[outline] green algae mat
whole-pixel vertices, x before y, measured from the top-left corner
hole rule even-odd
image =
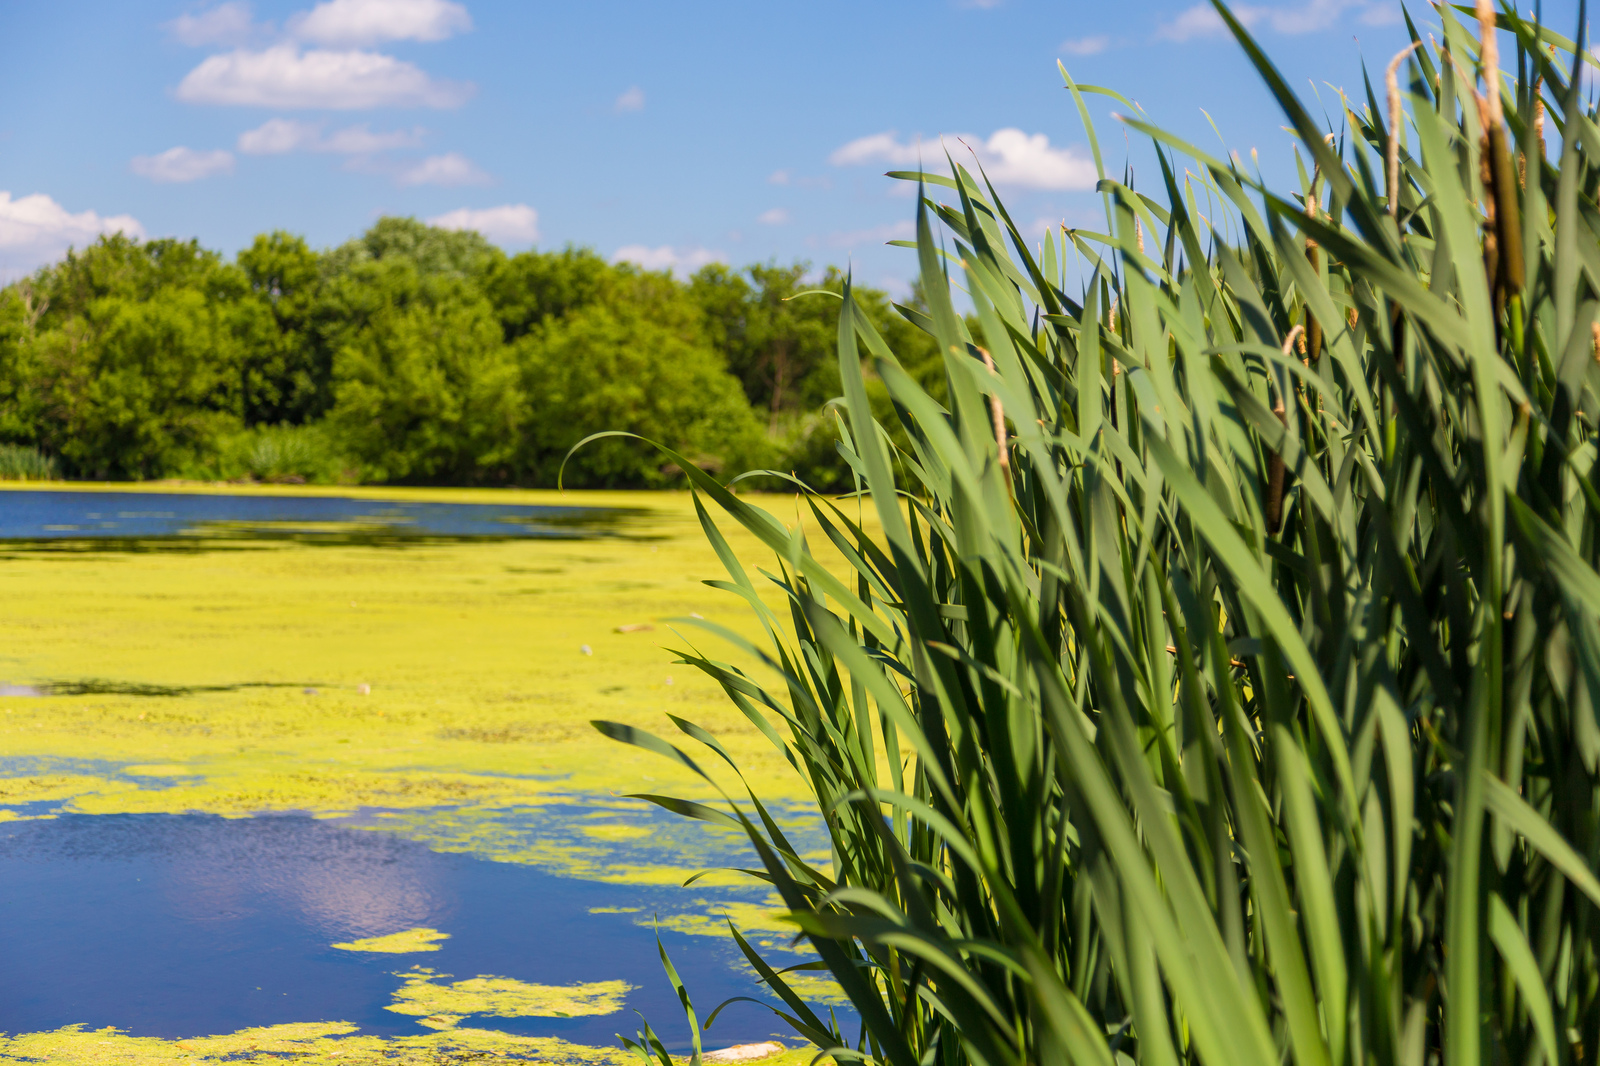
[[[755,636],[743,603],[702,583],[723,576],[686,494],[340,489],[297,491],[400,500],[620,509],[598,535],[573,538],[313,543],[289,538],[0,545],[0,692],[47,692],[48,696],[0,695],[0,821],[87,815],[200,813],[236,817],[298,811],[404,836],[434,849],[535,866],[558,876],[612,884],[674,886],[722,857],[700,824],[641,825],[625,793],[645,791],[711,798],[704,785],[668,762],[601,738],[587,723],[599,717],[670,733],[669,712],[709,728],[778,807],[805,794],[787,761],[696,671],[673,664],[672,647],[706,646],[703,631],[675,629],[670,618],[700,616]],[[547,1061],[612,1061],[615,1050],[453,1024],[445,1031],[375,1038],[341,1022],[296,1023],[179,1040],[142,1036],[133,1018],[121,1029],[74,1028],[0,1038],[0,1061],[131,1062],[242,1060],[285,1055],[310,1061],[430,1061],[483,1054]],[[784,935],[769,906],[717,896],[715,877],[681,892],[680,910],[638,921],[681,932],[726,936],[725,914],[770,945]],[[455,1018],[463,1011],[427,1001],[490,996],[513,1012],[518,998],[492,975],[467,976],[442,988],[419,976],[395,994],[422,1014]],[[367,939],[425,951],[446,934],[411,928]],[[621,1011],[624,993],[609,985],[584,1000]],[[762,499],[772,513],[802,521],[792,497]],[[759,559],[756,543],[729,527],[735,549]]]

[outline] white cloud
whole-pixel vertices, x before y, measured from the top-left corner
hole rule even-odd
[[[1347,9],[1365,6],[1345,0],[1310,0],[1303,5],[1291,7],[1268,7],[1250,6],[1245,8],[1242,20],[1247,20],[1246,25],[1263,24],[1280,34],[1296,35],[1322,31],[1333,26]]]
[[[914,165],[925,155],[918,144],[900,142],[894,130],[859,138],[835,150],[829,157],[829,162],[836,166],[848,166],[879,162],[895,165]]]
[[[426,132],[422,127],[414,127],[410,130],[396,130],[384,132],[373,132],[364,123],[335,130],[323,139],[314,150],[344,154],[366,154],[399,148],[414,147],[420,144]]]
[[[184,78],[176,90],[177,99],[192,103],[284,108],[362,109],[380,107],[455,107],[465,102],[475,90],[473,85],[434,79],[410,63],[379,53],[360,51],[301,50],[293,44],[280,44],[261,51],[239,49],[205,59]]]
[[[285,154],[290,152],[312,150],[320,141],[321,125],[274,117],[261,126],[240,134],[235,145],[241,153],[256,155]]]
[[[131,237],[142,238],[146,232],[137,220],[127,215],[103,217],[90,209],[73,215],[46,194],[38,193],[12,200],[10,192],[0,190],[0,281],[11,280],[59,257],[70,247],[88,244],[101,234],[121,231]]]
[[[396,179],[400,185],[430,185],[453,186],[486,184],[491,181],[490,177],[467,158],[458,153],[452,152],[428,157],[401,172]]]
[[[1156,36],[1160,39],[1178,42],[1183,42],[1195,37],[1220,35],[1226,33],[1226,27],[1217,12],[1209,4],[1201,3],[1186,9],[1175,18],[1158,27]]]
[[[1005,128],[995,132],[985,141],[969,135],[944,135],[941,140],[958,142],[973,149],[989,177],[994,183],[1026,188],[1058,190],[1092,189],[1098,178],[1092,163],[1073,148],[1053,148],[1043,132],[1030,135],[1017,128]],[[846,166],[879,163],[902,166],[916,166],[920,161],[936,168],[942,164],[943,149],[937,141],[921,145],[915,141],[901,141],[892,130],[860,138],[843,146],[830,155],[829,161],[837,166]]]
[[[1265,28],[1284,35],[1300,35],[1325,31],[1339,22],[1346,13],[1356,13],[1363,23],[1382,25],[1399,18],[1398,8],[1384,0],[1307,0],[1299,5],[1240,5],[1231,9],[1241,23],[1251,29]],[[1227,28],[1210,3],[1198,3],[1186,9],[1173,19],[1159,26],[1156,35],[1158,39],[1181,42],[1192,39],[1226,35]]]
[[[240,134],[236,147],[240,152],[258,155],[283,154],[299,151],[362,155],[419,145],[425,132],[421,127],[384,132],[372,132],[366,124],[349,126],[323,135],[323,123],[311,123],[274,117],[259,127]]]
[[[618,113],[638,112],[645,107],[645,93],[637,86],[633,86],[618,96],[614,103],[614,110]]]
[[[1058,217],[1050,216],[1037,217],[1023,228],[1024,235],[1035,241],[1041,240],[1045,234],[1055,232],[1058,227],[1065,225],[1064,220]]]
[[[529,244],[539,239],[537,210],[525,204],[508,204],[495,207],[479,209],[461,208],[428,219],[429,224],[451,230],[475,230],[492,241],[502,244]]]
[[[651,271],[666,271],[691,273],[712,262],[727,262],[725,253],[700,247],[675,249],[666,245],[653,248],[642,245],[629,245],[617,250],[613,257],[613,262],[629,262]]]
[[[365,45],[387,40],[439,41],[473,29],[471,17],[463,5],[445,0],[326,0],[307,12],[297,15],[289,20],[289,31],[298,38],[326,45]]]
[[[184,14],[166,24],[166,28],[180,43],[191,46],[245,44],[260,32],[253,22],[250,4],[241,0],[231,0],[195,14]]]
[[[757,221],[766,225],[784,225],[790,221],[790,213],[786,208],[776,207],[762,213],[757,217]]]
[[[788,186],[792,185],[802,188],[811,188],[832,189],[832,179],[825,175],[818,177],[797,176],[792,169],[780,169],[769,175],[767,179],[768,183],[781,186]]]
[[[1102,34],[1066,40],[1060,46],[1060,51],[1071,55],[1083,57],[1091,56],[1104,52],[1110,45],[1110,36]]]
[[[153,156],[136,156],[130,162],[131,169],[136,174],[158,183],[185,183],[221,174],[233,173],[234,157],[228,151],[220,149],[205,151],[178,146]]]
[[[1091,161],[1070,148],[1052,149],[1044,133],[1029,135],[1014,127],[995,131],[978,152],[990,179],[996,183],[1041,189],[1093,189],[1099,179]]]
[[[895,239],[905,240],[915,238],[915,225],[909,220],[902,220],[897,222],[859,230],[834,232],[825,237],[825,243],[831,247],[848,249],[866,245],[881,244]]]

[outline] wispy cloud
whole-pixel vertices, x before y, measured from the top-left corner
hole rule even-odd
[[[450,186],[481,185],[490,183],[492,179],[467,158],[459,153],[452,152],[428,157],[401,171],[395,179],[399,185],[429,185]]]
[[[643,110],[646,100],[644,92],[637,86],[632,86],[616,98],[613,106],[616,113],[629,113]]]
[[[802,188],[813,188],[832,189],[832,180],[825,175],[812,177],[796,175],[792,169],[780,169],[770,174],[767,179],[769,184],[784,186],[794,186]]]
[[[369,45],[383,41],[404,40],[435,42],[472,30],[473,24],[466,7],[448,0],[324,0],[309,11],[291,17],[288,24],[289,32],[299,39],[332,46]]]
[[[1241,5],[1231,9],[1241,23],[1252,29],[1267,29],[1283,35],[1300,35],[1324,31],[1334,26],[1348,14],[1354,14],[1365,24],[1384,24],[1399,17],[1397,8],[1386,0],[1307,0],[1302,4],[1282,5]],[[1180,42],[1198,38],[1222,36],[1227,33],[1225,24],[1210,3],[1197,3],[1157,27],[1157,39]]]
[[[684,247],[676,248],[664,245],[653,248],[638,244],[621,247],[612,257],[614,262],[629,262],[651,271],[663,271],[691,273],[713,262],[727,262],[727,256],[723,252],[700,247]]]
[[[461,208],[427,219],[431,225],[454,230],[474,230],[496,243],[512,245],[530,244],[539,238],[537,210],[525,204],[510,204],[487,208]]]
[[[254,23],[251,5],[243,0],[230,0],[210,9],[193,14],[184,14],[165,24],[165,28],[182,44],[195,47],[210,45],[242,45],[271,30],[269,26],[258,26]]]
[[[253,130],[240,134],[236,146],[241,153],[256,155],[285,154],[295,152],[313,152],[359,155],[418,146],[427,132],[421,127],[403,130],[373,132],[366,124],[348,126],[324,135],[323,124],[274,117]]]
[[[258,51],[239,49],[207,58],[185,76],[175,92],[178,99],[192,103],[296,109],[364,109],[382,107],[452,108],[464,103],[475,91],[474,85],[432,78],[414,65],[391,56],[368,51],[302,50],[291,42]]]
[[[1065,40],[1060,46],[1059,50],[1064,53],[1081,57],[1097,55],[1107,50],[1111,42],[1109,35],[1102,34]]]
[[[1158,39],[1181,42],[1197,37],[1216,36],[1226,34],[1226,26],[1213,8],[1207,4],[1195,4],[1159,26],[1156,33]]]
[[[787,224],[791,220],[789,211],[781,207],[775,207],[764,212],[757,216],[757,221],[762,224],[776,226]]]
[[[136,174],[158,183],[186,183],[221,174],[233,173],[234,156],[226,150],[195,150],[180,145],[155,155],[134,157],[130,162],[131,169]]]
[[[1093,188],[1098,178],[1092,162],[1073,148],[1052,148],[1045,133],[1028,134],[1014,127],[996,130],[985,140],[970,135],[948,134],[927,143],[900,139],[894,130],[866,136],[842,146],[829,156],[829,161],[838,167],[877,163],[913,167],[920,162],[940,167],[945,145],[959,152],[958,144],[972,148],[991,180],[998,184],[1034,189],[1077,190]]]
[[[122,232],[131,237],[141,238],[146,234],[143,226],[130,215],[101,216],[91,209],[72,214],[46,194],[38,193],[14,199],[8,191],[0,191],[0,281],[9,281],[39,266],[57,259],[70,247],[86,245],[102,234]]]
[[[915,236],[915,225],[909,220],[901,220],[896,222],[863,229],[847,231],[836,231],[825,236],[822,241],[831,248],[849,249],[885,243],[891,240],[908,240]]]

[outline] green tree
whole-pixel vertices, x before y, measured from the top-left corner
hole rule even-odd
[[[589,433],[619,429],[670,444],[702,467],[717,471],[761,462],[764,443],[758,422],[718,353],[699,336],[672,330],[633,306],[594,304],[560,319],[552,318],[517,342],[515,346],[530,407],[521,466],[535,483],[552,484],[568,450]],[[655,450],[632,439],[610,438],[593,443],[574,456],[565,473],[566,484],[602,487],[657,486],[672,480],[678,472],[662,468]]]
[[[52,448],[80,472],[109,477],[150,478],[169,474],[213,451],[219,438],[241,426],[239,382],[243,351],[226,308],[218,308],[198,288],[176,287],[161,290],[159,298],[142,301],[113,296],[97,300],[86,317],[91,329],[70,372],[56,379],[71,391],[58,397],[57,410],[68,415]],[[80,331],[68,328],[53,348],[59,366],[62,342],[70,347]]]
[[[483,290],[494,306],[509,343],[550,318],[565,316],[581,308],[611,296],[619,286],[619,270],[591,250],[569,246],[558,253],[526,252],[491,263],[483,278]]]
[[[432,226],[411,217],[383,216],[362,235],[327,253],[323,261],[325,271],[332,276],[344,273],[367,261],[401,259],[411,262],[421,275],[478,279],[504,258],[504,254],[479,233],[471,230],[450,230]]]
[[[62,458],[76,473],[112,477],[154,477],[172,473],[215,448],[217,440],[240,426],[244,353],[271,323],[261,308],[248,301],[249,285],[243,273],[194,241],[159,240],[142,243],[117,234],[69,255],[13,290],[29,321],[10,360],[12,377],[0,390],[17,398],[13,409],[33,411],[33,443]]]
[[[374,480],[483,482],[508,480],[525,411],[516,367],[490,303],[462,279],[445,276],[423,277],[408,259],[392,259],[357,265],[349,280],[364,299],[361,328],[350,330],[334,362],[335,400],[329,419],[345,445],[364,465]]]
[[[36,324],[47,304],[36,292],[30,279],[26,279],[0,292],[0,443],[31,444],[38,440],[42,404],[37,391],[32,387],[38,376],[37,367]]]
[[[250,247],[239,252],[237,259],[256,302],[268,311],[272,328],[256,338],[247,353],[242,384],[243,417],[248,424],[304,423],[322,415],[331,404],[332,354],[324,335],[320,256],[301,237],[276,231],[257,236]]]
[[[751,265],[739,274],[720,264],[707,265],[691,279],[690,288],[710,322],[709,328],[724,353],[729,369],[738,377],[751,405],[767,413],[770,432],[776,432],[785,416],[818,406],[839,392],[837,370],[831,359],[839,312],[826,298],[795,299],[805,287],[803,279],[809,264],[796,263],[789,266]]]

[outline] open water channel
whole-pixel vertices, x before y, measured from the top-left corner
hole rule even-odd
[[[488,976],[544,987],[626,982],[626,1012],[574,1017],[473,1012],[471,1001],[447,1023],[610,1046],[619,1031],[632,1036],[638,1011],[675,1044],[686,1040],[682,1012],[662,970],[649,918],[683,911],[683,889],[612,884],[551,875],[533,866],[438,852],[404,837],[296,814],[230,820],[208,815],[65,815],[0,825],[0,1029],[11,1033],[113,1026],[141,1035],[181,1038],[291,1022],[347,1020],[372,1035],[404,1035],[442,1027],[422,994],[419,1009],[403,993]],[[730,940],[663,931],[661,938],[704,1015],[724,999],[757,990]],[[737,1004],[716,1020],[710,1046],[768,1039],[781,1026],[765,1008]],[[419,952],[366,952],[333,947],[417,928],[448,934]]]
[[[0,542],[84,540],[108,542],[105,546],[156,539],[175,539],[196,542],[226,538],[290,538],[312,540],[362,540],[416,537],[449,538],[565,537],[594,535],[627,514],[624,509],[370,499],[335,496],[259,495],[53,490],[13,490],[0,492]]]

